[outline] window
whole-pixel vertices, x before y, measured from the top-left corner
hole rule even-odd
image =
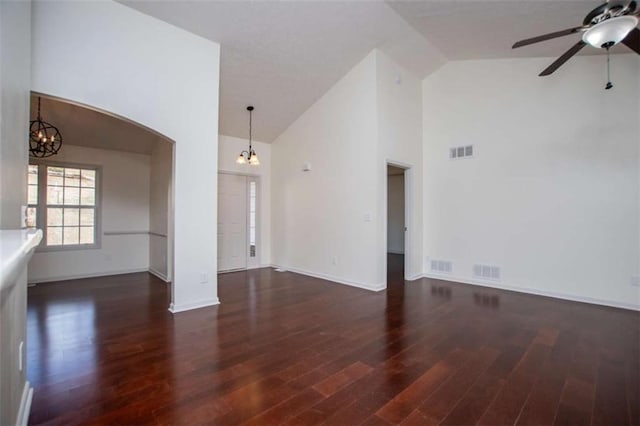
[[[44,230],[44,246],[52,248],[59,247],[75,248],[92,247],[97,246],[98,229],[97,192],[98,169],[96,167],[64,165],[45,163],[29,164],[28,177],[28,205],[27,225],[31,227],[37,227]]]
[[[256,257],[256,182],[252,180],[249,184],[249,237],[250,257]]]

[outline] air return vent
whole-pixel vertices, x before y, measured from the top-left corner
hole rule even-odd
[[[449,153],[450,159],[457,159],[472,158],[474,154],[474,149],[473,145],[466,145],[468,146],[451,147]]]
[[[433,272],[443,274],[450,274],[452,271],[452,262],[450,261],[431,259],[429,263],[430,265],[430,271]]]
[[[473,267],[473,278],[479,278],[485,280],[500,281],[501,277],[501,270],[498,266],[479,264],[475,264]]]

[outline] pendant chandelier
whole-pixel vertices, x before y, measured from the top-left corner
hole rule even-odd
[[[241,151],[235,163],[242,164],[246,164],[247,162],[251,165],[259,165],[260,163],[259,159],[255,151],[252,147],[252,112],[255,108],[252,106],[248,106],[247,109],[249,112],[249,149]]]
[[[60,149],[62,144],[62,138],[58,129],[54,126],[42,120],[40,110],[41,98],[38,96],[38,106],[37,119],[30,122],[29,145],[30,156],[38,158],[42,158],[56,155]]]

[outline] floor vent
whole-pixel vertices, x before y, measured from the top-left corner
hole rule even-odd
[[[473,265],[473,277],[483,279],[485,280],[500,281],[501,277],[501,268],[497,266],[478,264]]]
[[[431,259],[429,263],[431,272],[450,274],[452,271],[452,262],[450,261]]]
[[[449,153],[449,159],[457,159],[472,158],[474,155],[474,149],[473,145],[466,145],[468,146],[451,147]]]

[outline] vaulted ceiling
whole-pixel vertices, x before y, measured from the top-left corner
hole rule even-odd
[[[248,120],[247,105],[254,105],[254,138],[266,142],[271,142],[373,48],[379,48],[419,78],[424,77],[450,59],[466,59],[541,56],[557,57],[575,42],[576,35],[515,50],[510,47],[517,40],[581,24],[583,17],[601,2],[589,0],[515,0],[505,1],[457,0],[435,1],[200,1],[180,0],[152,1],[120,0],[123,4],[221,44],[220,118],[220,133],[243,138],[248,136]],[[580,54],[595,54],[597,49],[585,48]]]

